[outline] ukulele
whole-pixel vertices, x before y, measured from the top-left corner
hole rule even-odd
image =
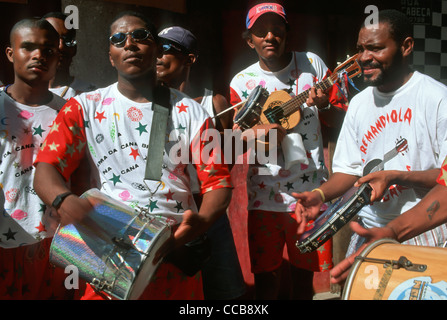
[[[286,90],[279,90],[270,94],[262,108],[260,115],[259,124],[277,123],[287,130],[295,127],[301,120],[301,107],[308,99],[311,89],[302,92],[293,98]],[[325,91],[332,87],[337,81],[341,74],[345,74],[351,79],[360,76],[362,72],[361,68],[357,61],[358,53],[344,62],[338,65],[331,75],[324,80],[316,84],[315,88]]]

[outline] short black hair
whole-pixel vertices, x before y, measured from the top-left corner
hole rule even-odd
[[[398,43],[402,43],[407,37],[413,38],[413,26],[411,22],[407,16],[403,12],[393,9],[388,9],[379,11],[379,23],[387,23],[391,26],[389,31],[394,40]],[[363,22],[362,28],[366,26]]]
[[[54,37],[55,40],[59,41],[59,35],[57,31],[55,29],[47,20],[40,18],[27,18],[19,21],[13,26],[10,32],[10,42],[12,45],[14,33],[15,34],[18,30],[25,28],[36,28],[48,31],[51,37]]]
[[[156,43],[159,43],[159,39],[157,31],[157,29],[153,23],[147,16],[142,13],[135,11],[124,11],[115,16],[110,25],[110,33],[112,33],[112,27],[115,22],[123,17],[127,16],[131,16],[136,17],[140,19],[144,22],[145,26],[149,32],[150,32],[154,39]]]
[[[64,13],[60,12],[49,12],[42,17],[42,19],[53,18],[61,20],[65,22],[65,21],[68,17],[68,15]],[[72,36],[73,40],[76,36],[76,29],[74,28],[72,28],[68,30],[68,33]]]

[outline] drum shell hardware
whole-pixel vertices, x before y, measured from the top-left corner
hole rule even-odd
[[[447,260],[447,248],[419,246],[401,244],[391,239],[383,239],[374,242],[364,249],[361,254],[357,256],[346,281],[342,296],[342,300],[447,300],[447,276],[444,265]]]

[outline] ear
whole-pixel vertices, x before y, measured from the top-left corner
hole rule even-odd
[[[252,40],[251,36],[250,36],[246,38],[246,41],[249,47],[253,49],[255,48],[255,47]]]
[[[109,52],[109,60],[113,68],[114,66],[115,68],[115,65],[113,59],[112,59],[110,51]]]
[[[9,61],[12,63],[14,62],[13,55],[13,49],[11,47],[7,47],[5,51],[6,53],[6,55]]]
[[[197,56],[193,54],[188,54],[186,62],[186,65],[190,66],[194,64],[196,62],[197,58]]]
[[[402,53],[404,57],[408,57],[413,51],[414,45],[414,40],[412,37],[408,37],[402,42],[401,49]]]

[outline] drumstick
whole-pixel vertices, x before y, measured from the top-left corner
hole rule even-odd
[[[233,106],[232,106],[229,108],[219,113],[210,119],[214,119],[231,110],[241,105],[247,101],[245,100],[238,103]]]

